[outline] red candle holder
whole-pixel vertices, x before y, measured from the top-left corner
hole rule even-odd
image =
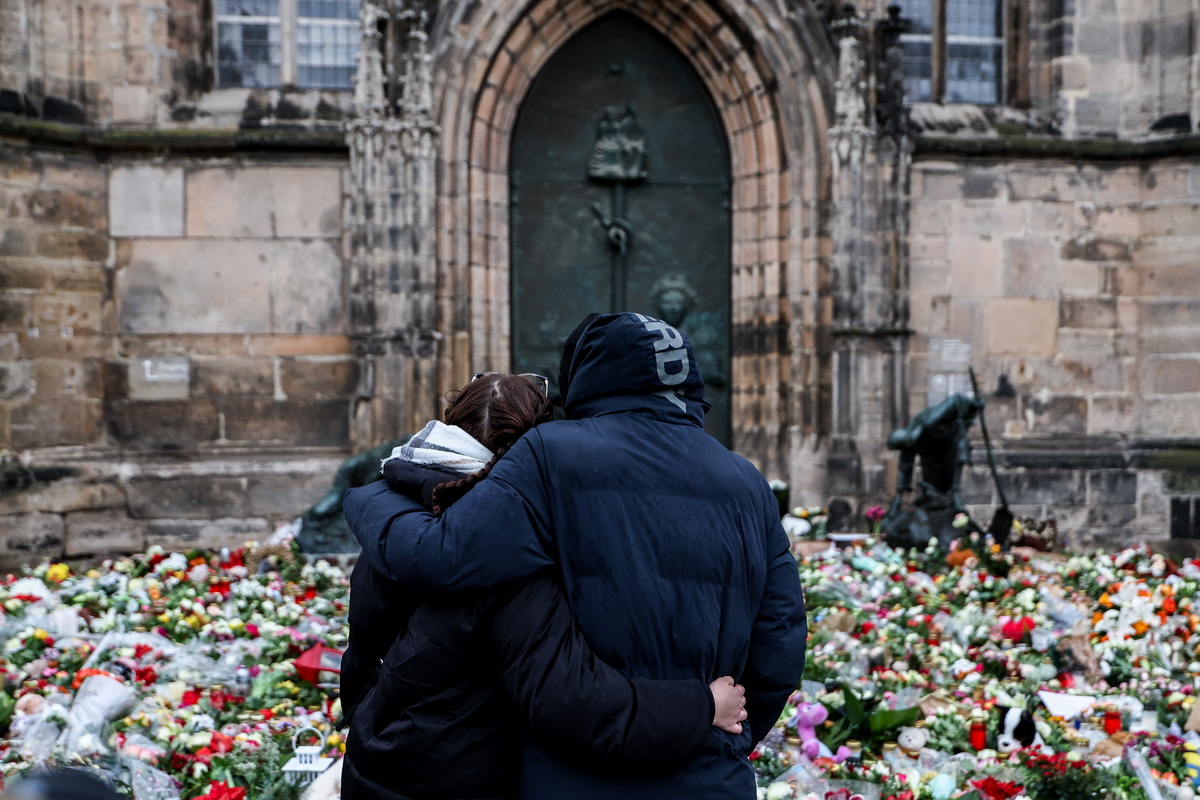
[[[986,738],[987,734],[986,723],[982,721],[973,721],[970,726],[969,735],[969,740],[971,745],[977,752],[986,749]]]

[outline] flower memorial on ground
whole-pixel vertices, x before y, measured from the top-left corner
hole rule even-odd
[[[1009,554],[970,540],[952,551],[899,552],[866,538],[799,558],[812,627],[804,679],[773,731],[751,756],[763,798],[817,800],[1040,799],[1181,800],[1200,794],[1200,705],[1195,700],[1200,680],[1200,560],[1177,565],[1145,548],[1088,556],[1019,550]],[[296,745],[312,744],[312,756],[338,759],[345,747],[331,725],[339,710],[332,676],[307,667],[327,647],[344,647],[349,588],[343,572],[321,560],[308,565],[288,542],[228,552],[148,553],[77,570],[58,562],[5,578],[0,590],[3,691],[0,695],[0,770],[7,781],[42,764],[89,766],[135,800],[280,800],[298,797],[302,787],[286,771]],[[806,513],[818,525],[821,508]]]
[[[316,645],[345,646],[348,583],[342,571],[323,561],[304,565],[291,541],[218,554],[197,551],[167,554],[158,549],[77,573],[63,563],[43,564],[24,576],[9,576],[0,588],[3,691],[0,695],[0,729],[8,732],[0,746],[0,768],[6,781],[39,765],[93,767],[118,789],[138,800],[282,800],[299,796],[302,784],[282,771],[293,755],[293,735],[306,725],[324,737],[324,756],[339,757],[344,746],[330,724],[337,710],[332,686],[301,680],[293,661]]]
[[[1200,705],[1195,701],[1200,682],[1200,560],[1177,565],[1141,546],[1117,554],[1065,555],[1020,548],[1009,554],[976,538],[939,553],[933,541],[925,551],[900,552],[866,538],[842,549],[828,549],[799,559],[811,626],[804,682],[790,700],[778,726],[752,754],[762,798],[820,800],[1006,800],[1020,797],[1035,800],[1182,800],[1200,795]]]

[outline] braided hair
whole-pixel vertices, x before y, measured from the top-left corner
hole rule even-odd
[[[445,412],[445,423],[460,427],[494,453],[484,468],[460,479],[439,484],[433,491],[434,510],[445,510],[483,479],[524,433],[534,426],[552,418],[550,400],[540,388],[525,376],[494,373],[481,376],[466,386],[452,402]]]

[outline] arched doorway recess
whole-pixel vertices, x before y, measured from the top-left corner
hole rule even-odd
[[[510,145],[510,233],[512,370],[550,375],[553,397],[562,342],[586,313],[630,310],[658,317],[683,331],[694,345],[710,405],[704,428],[723,442],[729,443],[730,172],[727,141],[711,98],[683,55],[666,39],[632,15],[615,11],[584,28],[552,55],[522,103]]]
[[[511,355],[509,162],[511,138],[521,102],[550,56],[587,25],[616,10],[632,14],[670,41],[687,59],[712,97],[729,145],[731,176],[730,362],[732,446],[773,477],[814,484],[824,460],[816,451],[829,384],[818,354],[818,331],[825,314],[821,276],[828,252],[824,218],[829,190],[826,141],[835,75],[833,49],[814,15],[781,3],[753,0],[734,7],[686,0],[541,0],[532,3],[455,0],[440,7],[432,35],[435,101],[440,134],[438,201],[438,325],[454,342],[442,350],[442,387],[449,390],[469,369],[508,369]]]

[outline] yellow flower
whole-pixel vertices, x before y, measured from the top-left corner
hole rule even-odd
[[[49,636],[48,632],[41,628],[37,628],[33,633],[33,638],[40,640],[44,640]]]
[[[168,623],[170,621],[170,617],[167,612],[163,612],[157,616],[158,621],[164,624]]]
[[[201,624],[198,616],[194,614],[189,614],[184,621],[189,625],[194,628],[198,628]]]
[[[66,564],[59,562],[50,565],[46,573],[46,579],[55,583],[60,583],[68,577],[71,569]]]

